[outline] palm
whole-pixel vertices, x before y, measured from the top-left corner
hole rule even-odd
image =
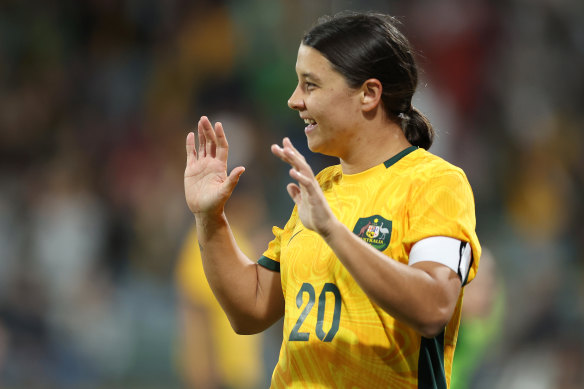
[[[199,142],[199,152],[195,151],[194,133],[190,133],[187,137],[186,147],[187,153],[187,160],[184,177],[185,197],[190,210],[194,213],[215,213],[222,212],[225,203],[231,195],[240,175],[244,171],[243,167],[235,168],[228,177],[226,170],[227,166],[228,144],[221,124],[217,123],[214,130],[206,117],[202,117],[198,124]]]
[[[215,159],[205,158],[196,161],[191,165],[186,167],[184,180],[185,188],[185,196],[190,209],[194,213],[207,212],[217,207],[222,201],[225,196],[222,189],[227,178],[226,169],[226,165]]]

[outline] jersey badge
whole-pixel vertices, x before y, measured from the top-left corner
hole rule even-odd
[[[392,222],[378,215],[375,215],[363,218],[359,218],[353,230],[356,235],[377,249],[381,251],[385,250],[388,246],[391,238]]]

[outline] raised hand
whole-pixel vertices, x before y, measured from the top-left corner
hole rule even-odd
[[[288,183],[287,188],[289,194],[297,206],[300,219],[306,228],[316,231],[322,235],[327,235],[335,217],[310,167],[303,156],[293,146],[291,142],[288,138],[284,138],[282,146],[272,145],[271,148],[272,153],[292,166],[289,173],[292,178],[299,183]]]
[[[239,179],[245,168],[241,166],[235,168],[227,175],[227,163],[229,146],[221,123],[217,122],[213,128],[207,116],[202,116],[198,123],[198,135],[199,145],[197,153],[195,143],[195,134],[192,132],[187,135],[186,144],[187,159],[184,177],[185,195],[188,206],[193,214],[221,214]]]

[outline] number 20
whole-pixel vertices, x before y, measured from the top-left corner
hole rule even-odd
[[[325,283],[322,291],[319,295],[317,317],[317,321],[315,331],[318,338],[324,342],[331,342],[339,329],[341,309],[341,295],[337,286],[332,283]],[[302,306],[304,298],[304,293],[308,293],[308,302],[302,311],[298,319],[289,336],[289,341],[308,341],[310,333],[306,332],[299,332],[299,330],[312,308],[315,302],[315,290],[312,284],[308,283],[303,283],[296,297],[296,302],[298,309]],[[328,333],[324,333],[323,326],[327,292],[333,293],[335,302],[332,325]]]

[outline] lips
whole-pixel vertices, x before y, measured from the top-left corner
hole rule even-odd
[[[305,133],[307,133],[313,130],[317,127],[318,124],[312,119],[305,118],[304,121],[306,125],[305,129]]]

